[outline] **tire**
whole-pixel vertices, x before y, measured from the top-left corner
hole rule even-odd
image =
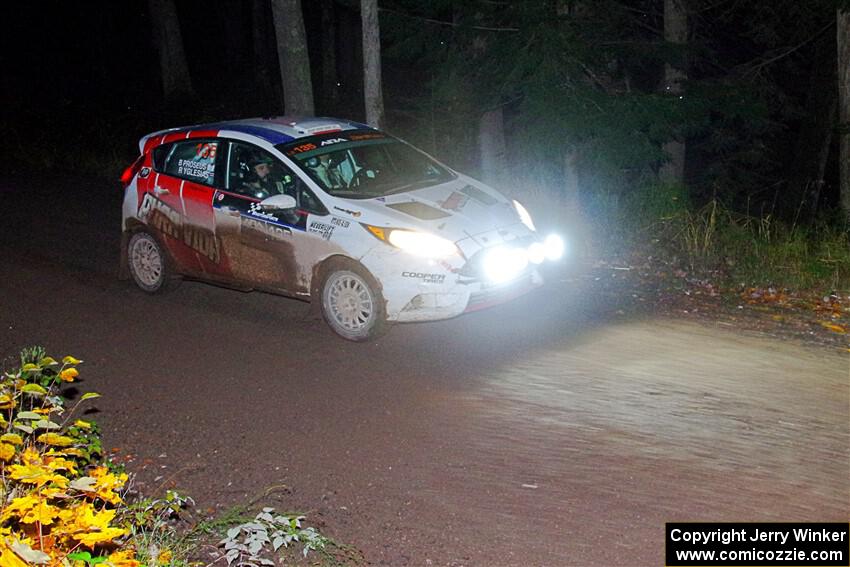
[[[361,342],[378,338],[388,330],[385,303],[376,280],[356,262],[336,260],[328,269],[321,285],[321,310],[323,318],[333,331],[346,340]]]
[[[146,232],[137,232],[130,237],[127,247],[127,258],[130,275],[138,287],[149,294],[158,293],[166,291],[171,288],[174,281],[169,267],[167,255],[155,238]]]

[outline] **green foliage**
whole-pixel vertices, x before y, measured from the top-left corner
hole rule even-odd
[[[734,212],[715,199],[699,209],[684,209],[674,215],[661,218],[649,233],[668,256],[683,263],[688,269],[699,272],[721,272],[735,285],[771,285],[796,289],[811,289],[825,292],[850,289],[850,230],[837,224],[824,222],[808,227],[793,226],[771,216],[755,217]]]
[[[286,516],[274,513],[274,508],[266,507],[251,520],[228,529],[225,537],[218,545],[223,546],[228,565],[245,565],[250,564],[275,565],[275,561],[267,556],[276,554],[280,549],[288,549],[291,545],[300,544],[302,556],[306,557],[312,551],[324,551],[331,540],[321,535],[314,527],[302,527],[303,516]]]

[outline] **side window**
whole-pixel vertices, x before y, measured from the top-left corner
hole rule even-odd
[[[174,144],[164,144],[153,149],[153,167],[155,171],[160,173],[164,172],[166,160],[174,147]]]
[[[215,173],[216,157],[220,143],[216,141],[187,141],[173,144],[172,148],[165,160],[164,173],[183,179],[210,186],[215,184]],[[155,153],[154,157],[155,161],[158,157]]]
[[[277,158],[261,148],[243,142],[231,141],[227,164],[226,187],[229,191],[259,199],[263,199],[276,194],[286,194],[295,198],[298,208],[318,214],[326,214],[326,209],[319,200],[299,177],[288,167]]]
[[[296,176],[283,164],[279,160],[263,149],[246,143],[232,141],[230,145],[228,160],[226,180],[226,187],[229,191],[261,199],[277,194],[287,194],[295,197],[295,184]]]

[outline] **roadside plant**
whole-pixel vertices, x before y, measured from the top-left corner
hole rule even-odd
[[[111,472],[103,461],[96,426],[90,421],[73,418],[83,402],[99,397],[97,393],[85,393],[69,408],[60,392],[60,387],[77,379],[80,360],[66,355],[60,362],[46,354],[43,348],[35,347],[22,351],[20,368],[13,372],[5,372],[0,380],[0,501],[0,566],[44,565],[102,564],[123,567],[139,566],[132,551],[118,551],[118,540],[127,534],[127,530],[117,526],[114,520],[122,501],[119,492],[127,481],[127,474]]]
[[[226,536],[218,545],[224,549],[224,555],[229,565],[252,567],[277,565],[275,561],[269,557],[293,545],[300,544],[302,553],[305,558],[312,551],[323,551],[330,542],[329,538],[323,537],[314,527],[302,527],[303,516],[287,516],[276,514],[273,508],[265,507],[253,520],[233,527],[227,530]]]
[[[274,514],[273,508],[265,508],[250,521],[229,527],[248,518],[240,514],[191,525],[182,512],[195,502],[170,489],[160,498],[143,497],[131,489],[130,477],[120,465],[104,458],[97,423],[79,418],[76,413],[84,402],[101,396],[95,392],[84,393],[71,405],[61,391],[63,385],[77,381],[79,360],[69,355],[59,361],[47,355],[41,346],[22,350],[18,369],[0,376],[0,567],[24,567],[35,564],[50,567],[185,567],[204,564],[197,561],[201,546],[226,529],[227,536],[216,550],[214,564],[225,559],[229,565],[275,565],[270,555],[298,546],[305,557],[314,550],[335,561],[339,554],[354,558],[354,552],[319,534],[314,527],[302,527],[303,516]],[[335,557],[324,550],[330,545],[336,552]]]

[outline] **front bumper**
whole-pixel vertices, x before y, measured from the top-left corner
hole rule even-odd
[[[497,248],[525,249],[538,240],[532,238],[522,238],[479,249],[465,258],[458,256],[452,262],[419,259],[388,246],[381,246],[374,249],[361,260],[382,284],[387,316],[390,321],[401,322],[430,321],[451,318],[467,312],[480,310],[513,300],[541,286],[543,279],[535,264],[527,262],[506,275],[501,271],[495,279],[492,269],[488,269],[487,257]]]

